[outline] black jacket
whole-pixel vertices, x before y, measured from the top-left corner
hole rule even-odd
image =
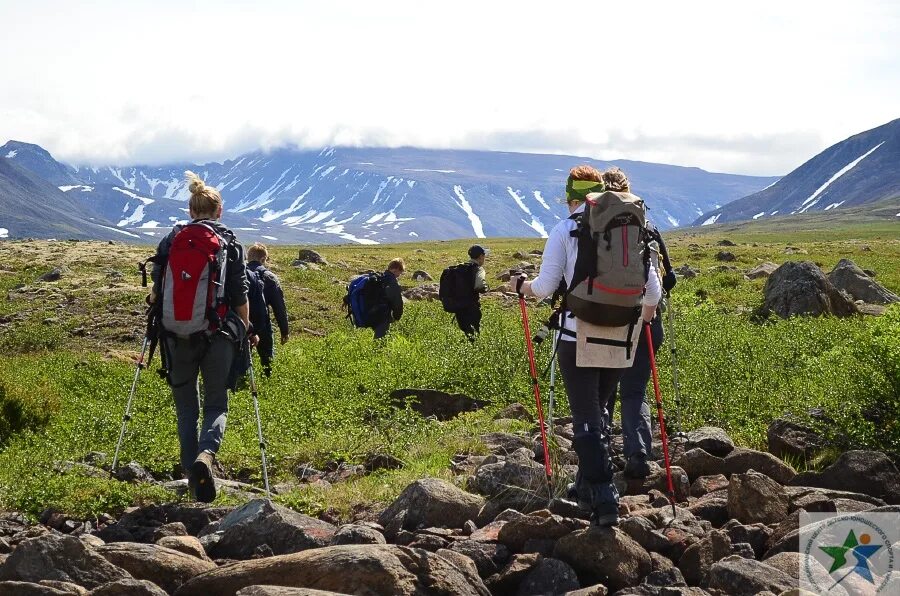
[[[225,288],[225,299],[229,307],[233,309],[247,303],[248,299],[248,283],[246,278],[243,247],[236,239],[232,231],[218,221],[212,220],[193,220],[203,222],[209,225],[228,242]],[[153,282],[153,291],[157,296],[161,296],[162,279],[172,241],[175,236],[184,226],[178,225],[164,238],[159,243],[151,274]]]
[[[403,300],[400,287],[394,274],[388,270],[383,273],[383,285],[386,310],[389,311],[391,318],[396,321],[401,319],[403,312]]]
[[[262,266],[260,262],[256,261],[251,261],[246,265],[250,270],[256,272],[262,280],[264,285],[264,293],[267,306],[271,308],[274,314],[281,334],[286,336],[289,330],[286,306],[283,291],[278,278],[273,272]]]

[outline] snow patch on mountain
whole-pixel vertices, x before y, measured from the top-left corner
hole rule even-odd
[[[426,172],[443,173],[447,174],[456,172],[456,170],[442,169],[415,169],[407,168],[403,171],[420,172]],[[365,164],[368,165],[374,165],[372,164]]]
[[[485,238],[485,236],[482,223],[480,219],[475,213],[465,196],[462,187],[459,185],[455,185],[453,190],[459,200],[455,202],[466,214],[472,226],[474,232],[477,238]]]
[[[841,202],[832,203],[825,207],[824,211],[828,211],[839,207],[846,201],[839,201]]]
[[[708,225],[715,224],[721,216],[721,214],[717,214],[717,215],[712,216],[705,220],[701,225],[704,226]]]
[[[546,210],[551,211],[550,207],[546,202],[542,196],[540,191],[533,191],[533,194],[535,198]]]
[[[113,190],[117,191],[130,197],[136,199],[140,201],[145,205],[152,204],[155,200],[143,197],[134,193],[129,190],[117,187],[113,187]]]
[[[94,187],[86,185],[65,185],[57,187],[63,192],[68,192],[75,189],[79,189],[83,192],[90,192],[94,190]]]
[[[839,170],[827,181],[821,186],[801,204],[801,208],[799,212],[802,213],[818,203],[817,197],[823,193],[832,183],[845,174],[880,147],[885,143],[883,141]]]
[[[756,220],[764,216],[765,214],[765,212],[763,211],[753,216],[753,219]]]
[[[258,218],[260,221],[269,222],[283,216],[294,212],[300,209],[302,206],[304,198],[311,192],[313,186],[309,186],[306,191],[297,197],[288,208],[280,211],[272,211],[268,209],[264,209],[263,215]]]
[[[121,220],[116,225],[120,227],[125,227],[130,225],[134,225],[140,223],[144,218],[144,204],[140,204],[130,216]],[[127,212],[128,205],[126,205],[125,209]]]
[[[547,238],[548,235],[541,221],[536,217],[532,213],[526,205],[525,205],[523,197],[520,196],[518,192],[512,189],[512,187],[507,187],[508,192],[522,210],[531,218],[530,222],[524,219],[520,220],[533,229],[543,238]]]
[[[130,232],[113,227],[107,226],[101,224],[97,224],[99,227],[110,230],[132,237],[139,238],[138,235]]]
[[[10,150],[5,156],[5,158],[10,159],[14,158],[17,155],[18,151],[16,150]],[[4,229],[5,231],[5,228],[1,228]]]
[[[9,231],[5,228],[0,228],[0,238],[8,238]],[[7,155],[7,159],[11,156]]]

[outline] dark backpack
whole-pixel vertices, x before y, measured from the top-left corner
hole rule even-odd
[[[446,312],[456,313],[478,304],[478,296],[474,288],[476,272],[478,267],[476,263],[469,262],[451,266],[445,269],[441,275],[439,289],[439,297]]]
[[[162,310],[161,321],[164,329],[179,336],[187,336],[200,332],[214,331],[221,326],[228,309],[225,298],[225,287],[228,241],[208,223],[196,221],[177,228],[171,243],[163,276],[162,291]]]
[[[383,274],[370,272],[352,280],[347,288],[347,294],[342,302],[347,309],[347,314],[354,326],[361,328],[375,326],[378,322],[373,315],[386,304]]]
[[[261,268],[254,270],[247,268],[246,275],[248,282],[248,296],[249,316],[250,322],[257,334],[265,332],[271,328],[271,324],[264,292],[265,288],[262,276],[264,270]]]

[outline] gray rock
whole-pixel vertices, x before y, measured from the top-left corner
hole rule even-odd
[[[533,459],[532,449],[523,448],[517,450],[498,463],[486,463],[480,466],[470,481],[469,488],[492,499],[488,503],[496,512],[511,507],[521,511],[533,511],[543,508],[547,502],[547,494],[546,473],[544,467]]]
[[[687,438],[685,448],[690,449],[698,447],[710,454],[719,457],[726,457],[734,448],[734,444],[732,440],[723,429],[716,427],[702,427],[689,432]]]
[[[761,312],[764,316],[773,313],[782,318],[787,318],[797,315],[814,315],[831,314],[837,316],[849,316],[856,313],[857,309],[852,299],[835,288],[815,263],[790,261],[781,265],[767,280],[764,291],[765,297]]]
[[[796,476],[796,472],[792,467],[770,453],[756,451],[751,449],[737,448],[726,456],[724,460],[727,475],[745,473],[751,469],[768,476],[780,484],[784,485],[789,483]]]
[[[562,538],[558,541],[553,557],[563,560],[573,567],[583,579],[596,581],[615,591],[631,586],[637,586],[651,570],[651,560],[647,551],[625,533],[617,528],[592,528],[575,532]]]
[[[356,524],[349,524],[340,527],[332,537],[329,545],[366,544],[386,544],[386,539],[382,533],[370,527]]]
[[[245,559],[253,557],[263,545],[267,545],[274,554],[294,553],[305,549],[321,547],[329,543],[337,528],[330,524],[298,513],[265,499],[256,499],[228,514],[220,523],[217,531],[221,532],[221,536],[208,552],[212,558]]]
[[[815,456],[825,445],[825,440],[809,428],[784,419],[776,419],[771,422],[767,430],[768,451],[778,457],[793,457],[807,460]]]
[[[424,270],[417,270],[412,273],[412,279],[415,281],[434,281],[433,277]]]
[[[792,577],[781,571],[764,563],[736,556],[730,556],[712,565],[709,574],[709,587],[713,590],[718,590],[731,596],[754,596],[760,592],[767,591],[777,594],[790,589],[795,585]]]
[[[386,535],[392,536],[402,529],[413,530],[422,527],[445,527],[460,528],[468,520],[475,519],[484,503],[484,498],[466,492],[445,481],[433,478],[425,478],[410,484],[386,510],[379,516],[379,522],[385,529]]]
[[[518,587],[543,558],[540,554],[528,553],[530,554],[520,554],[514,555],[508,564],[496,575],[488,579],[486,583],[492,593],[497,594],[511,594],[515,593]]]
[[[696,277],[701,272],[687,264],[685,264],[675,270],[678,276],[682,277],[686,279],[691,279]]]
[[[554,515],[545,509],[518,518],[508,522],[500,530],[498,534],[498,541],[509,547],[512,552],[522,552],[525,543],[531,539],[546,539],[555,540],[576,530],[585,528],[589,524],[581,520],[573,520]]]
[[[658,532],[654,524],[648,518],[641,516],[634,516],[624,519],[620,524],[620,528],[646,550],[662,553],[668,551],[669,543],[665,536]]]
[[[125,482],[137,483],[144,482],[154,482],[154,477],[139,464],[132,461],[125,465],[117,468],[113,476],[118,480]]]
[[[202,545],[198,539],[192,536],[166,536],[159,539],[156,544],[161,547],[167,548],[181,552],[185,554],[193,556],[203,560],[209,560],[209,559]]]
[[[752,280],[754,279],[765,278],[769,277],[778,267],[776,264],[769,262],[765,262],[749,270],[746,274],[747,277]]]
[[[732,262],[736,260],[736,256],[732,253],[728,251],[719,251],[715,256],[715,260],[722,262]]]
[[[709,493],[723,489],[727,490],[729,482],[728,478],[722,474],[710,475],[697,477],[692,484],[690,490],[691,496],[697,497],[701,497]]]
[[[449,420],[463,413],[475,411],[487,406],[489,402],[472,398],[462,394],[451,394],[446,392],[428,389],[410,389],[398,389],[391,392],[390,397],[395,407],[403,407],[407,405],[424,417],[434,417],[441,421]]]
[[[828,280],[839,290],[845,291],[855,300],[861,300],[866,303],[875,304],[887,304],[900,302],[900,297],[887,289],[869,276],[850,259],[842,259],[828,275]]]
[[[688,547],[678,560],[678,568],[683,575],[685,580],[689,585],[698,586],[706,585],[708,580],[711,566],[716,562],[732,554],[732,544],[727,534],[719,530],[715,530],[707,536]]]
[[[71,596],[73,592],[33,582],[11,581],[0,581],[0,594],[14,596]]]
[[[61,268],[57,267],[43,274],[38,278],[41,281],[48,282],[52,282],[57,281],[62,278],[64,272]]]
[[[550,558],[544,558],[531,570],[520,585],[517,592],[517,596],[533,596],[549,594],[560,594],[580,587],[577,575],[573,568],[561,560]]]
[[[90,592],[90,596],[165,596],[166,592],[161,588],[152,582],[146,580],[126,579],[106,584]]]
[[[486,578],[498,573],[509,561],[511,554],[506,546],[502,544],[470,540],[456,541],[450,546],[450,550],[460,553],[468,557],[473,561],[480,576]]]
[[[236,596],[333,596],[339,594],[335,592],[306,588],[297,588],[271,585],[267,586],[256,585],[243,588],[236,593]]]
[[[94,588],[110,582],[131,577],[127,571],[110,563],[99,554],[89,549],[77,537],[52,534],[27,539],[21,542],[0,568],[0,581],[7,580],[31,582],[39,582],[43,580],[54,580],[74,583],[87,588]]]
[[[712,455],[702,448],[696,447],[687,450],[676,458],[673,462],[673,465],[683,468],[690,478],[694,480],[702,476],[713,476],[719,474],[725,474],[725,464],[723,458]]]
[[[298,260],[307,263],[313,263],[323,265],[328,265],[328,261],[324,258],[317,252],[313,250],[309,249],[300,249],[298,255]]]
[[[789,507],[789,499],[783,487],[767,476],[753,471],[742,474],[736,474],[731,477],[728,493],[728,512],[730,517],[736,519],[745,524],[760,522],[766,524],[780,523],[788,515]]]
[[[858,492],[881,499],[890,504],[900,504],[900,472],[894,463],[884,453],[872,451],[846,451],[833,464],[821,472],[806,472],[798,475],[790,483],[797,486],[810,486]]]
[[[207,596],[211,594],[232,594],[245,587],[257,585],[274,585],[311,588],[347,594],[360,593],[390,596],[418,596],[424,594],[457,594],[461,596],[491,596],[479,578],[467,575],[451,562],[438,555],[421,550],[391,545],[346,545],[313,549],[297,553],[241,562],[219,568],[196,577],[182,587],[177,596]]]
[[[152,581],[169,593],[173,593],[183,584],[195,576],[216,568],[215,564],[185,553],[156,545],[122,542],[102,546],[97,549],[98,553],[111,563],[127,571],[136,579]]]
[[[510,433],[495,432],[481,435],[480,437],[487,447],[490,452],[500,455],[508,455],[522,448],[532,448],[532,440],[528,437]]]
[[[494,416],[494,420],[503,419],[523,420],[529,422],[533,422],[534,418],[528,409],[523,405],[519,403],[513,403],[503,409]]]

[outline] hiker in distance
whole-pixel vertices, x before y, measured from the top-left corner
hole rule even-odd
[[[375,340],[386,336],[393,321],[399,321],[403,313],[403,299],[398,280],[405,272],[405,264],[401,258],[395,258],[389,262],[386,270],[382,275],[381,295],[372,308],[370,319],[373,324]]]
[[[443,272],[440,279],[439,296],[445,311],[453,313],[458,326],[473,344],[480,333],[480,324],[482,317],[480,302],[480,295],[487,292],[486,275],[484,267],[485,258],[489,251],[480,245],[472,245],[468,251],[469,261],[448,267]]]
[[[621,401],[621,422],[624,445],[624,455],[626,462],[624,473],[627,478],[646,478],[650,473],[649,459],[652,453],[651,413],[646,398],[646,391],[651,372],[651,368],[647,346],[646,334],[641,332],[633,365],[624,371],[619,384],[619,393]],[[660,281],[664,290],[668,292],[675,286],[676,278],[663,239],[657,228],[648,221],[647,228],[651,238],[650,255],[654,269],[661,275],[659,259],[661,255],[665,272]],[[626,175],[618,168],[611,168],[601,174],[607,191],[630,193],[630,184]],[[656,354],[664,339],[662,318],[658,308],[651,324],[654,351]],[[617,394],[613,391],[607,403],[608,419],[612,422]]]
[[[219,222],[223,211],[223,202],[219,191],[207,185],[192,171],[186,173],[190,193],[189,212],[192,222],[177,225],[158,245],[152,272],[153,287],[148,301],[162,300],[161,346],[168,364],[167,380],[175,400],[181,467],[188,476],[191,496],[203,502],[212,502],[216,494],[213,473],[215,458],[223,439],[228,408],[228,377],[233,363],[247,337],[249,327],[248,288],[242,247],[232,231]],[[202,374],[204,387],[203,416],[198,437],[198,419],[200,415],[198,378]]]
[[[634,332],[640,333],[639,320],[652,320],[661,295],[659,279],[651,261],[647,278],[642,257],[631,255],[630,266],[620,267],[638,287],[631,289],[627,307],[616,304],[616,292],[608,293],[600,282],[605,281],[607,272],[601,271],[603,256],[620,265],[631,251],[641,245],[631,223],[617,227],[612,234],[591,233],[591,219],[605,211],[629,213],[635,225],[643,225],[643,204],[636,196],[619,193],[606,193],[600,172],[591,166],[579,166],[571,169],[567,182],[565,199],[571,216],[554,226],[546,243],[538,276],[531,282],[523,275],[512,279],[511,284],[519,294],[541,298],[550,297],[563,279],[570,290],[565,297],[560,326],[561,340],[558,346],[558,360],[569,400],[575,434],[573,443],[579,462],[575,485],[579,506],[591,512],[592,523],[599,526],[613,525],[618,522],[618,494],[613,482],[613,468],[610,459],[610,429],[606,406],[626,367],[630,366],[636,342]],[[584,217],[587,199],[593,204],[590,218]],[[627,230],[632,230],[630,241]]]
[[[247,274],[250,291],[250,320],[259,341],[256,347],[265,376],[271,376],[271,367],[275,352],[274,330],[271,322],[269,309],[274,314],[280,333],[280,342],[283,346],[289,339],[289,328],[284,293],[277,276],[266,267],[268,256],[267,246],[256,242],[247,251]]]

